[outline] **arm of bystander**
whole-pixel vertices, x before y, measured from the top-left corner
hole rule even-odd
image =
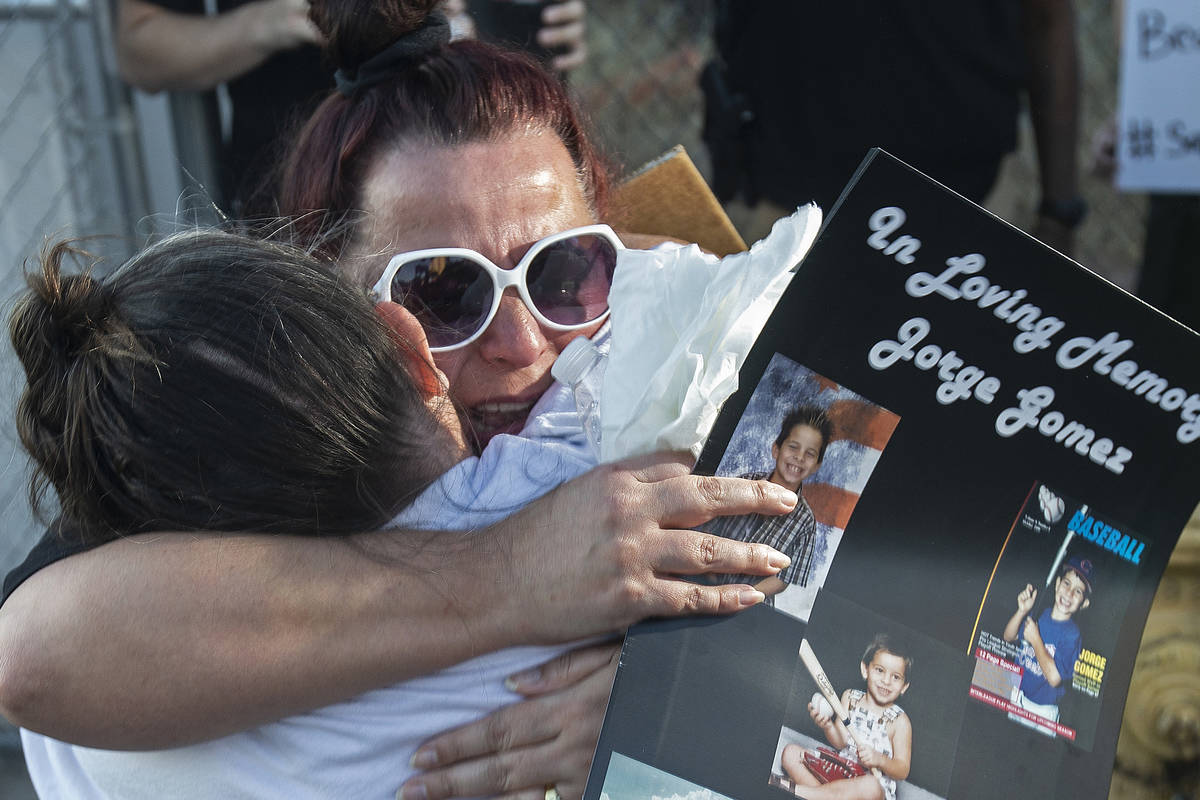
[[[320,34],[309,18],[307,0],[255,0],[223,13],[212,15],[178,13],[146,0],[118,0],[115,38],[118,67],[123,78],[133,86],[151,92],[166,90],[204,90],[240,76],[260,65],[273,54],[305,44],[320,44]]]

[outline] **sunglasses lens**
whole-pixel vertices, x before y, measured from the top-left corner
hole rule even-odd
[[[431,347],[446,347],[461,343],[479,330],[492,306],[495,285],[482,266],[467,258],[452,256],[439,256],[412,260],[402,265],[391,282],[391,297],[415,315],[424,329]]]
[[[608,297],[612,284],[617,255],[615,246],[606,238],[590,233],[553,242],[535,256],[529,267],[526,278],[529,294],[539,312],[554,323],[562,325],[583,325],[600,317],[608,308]]]

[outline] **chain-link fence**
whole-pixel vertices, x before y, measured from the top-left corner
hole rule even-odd
[[[108,48],[108,5],[84,0],[8,0],[0,3],[0,273],[4,281],[0,296],[5,318],[13,295],[21,288],[23,264],[36,255],[46,237],[106,236],[89,243],[90,248],[119,260],[127,254],[134,221],[144,212],[140,159],[132,132],[132,122],[123,88],[115,80]],[[22,376],[9,347],[5,346],[0,361],[4,384],[0,399],[0,568],[6,569],[24,553],[35,532],[24,495],[25,462],[16,444],[11,415]]]
[[[708,155],[700,140],[703,103],[698,86],[698,75],[712,50],[713,7],[707,0],[612,0],[589,3],[589,61],[569,77],[578,99],[591,118],[599,139],[618,166],[628,173],[677,144],[683,144],[702,172],[707,172]]]
[[[65,0],[11,0],[0,4],[0,196],[0,254],[5,265],[13,264],[37,250],[43,237],[60,232],[72,235],[129,234],[136,214],[145,213],[140,158],[132,137],[132,121],[126,96],[115,78],[108,42],[109,21],[107,4]]]
[[[6,319],[14,296],[22,286],[21,272],[27,259],[34,257],[47,237],[78,236],[110,236],[90,243],[91,248],[116,260],[127,256],[133,222],[144,213],[140,164],[124,89],[116,83],[107,50],[108,6],[80,0],[0,0],[0,277],[0,311]],[[5,571],[21,559],[39,532],[26,500],[27,467],[11,421],[23,375],[8,345],[0,349],[0,555],[0,570]],[[0,764],[0,793],[13,798],[26,796],[22,776],[2,768],[9,759]],[[15,732],[0,721],[0,751],[15,751]]]

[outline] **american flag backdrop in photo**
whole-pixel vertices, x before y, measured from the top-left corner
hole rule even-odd
[[[802,491],[817,520],[817,533],[813,558],[813,578],[807,587],[792,586],[776,598],[777,607],[805,619],[816,590],[822,583],[860,495],[901,418],[847,388],[777,353],[771,360],[736,427],[718,469],[718,475],[740,475],[753,472],[771,472],[775,465],[770,451],[786,413],[800,405],[813,405],[826,409],[835,430],[818,471],[805,482]]]

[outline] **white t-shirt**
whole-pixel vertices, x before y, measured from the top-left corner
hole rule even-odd
[[[153,752],[121,752],[74,746],[28,731],[21,732],[28,769],[39,795],[48,798],[109,798],[125,800],[276,798],[281,800],[374,798],[393,800],[397,789],[414,772],[408,765],[415,748],[433,735],[475,720],[520,698],[502,685],[508,675],[544,663],[566,647],[517,647],[491,653],[436,673],[367,693],[337,704],[201,744]],[[551,489],[593,467],[596,461],[582,432],[570,391],[556,382],[538,403],[520,437],[501,435],[492,440],[480,457],[463,461],[440,478],[394,521],[395,527],[470,530],[502,519]]]

